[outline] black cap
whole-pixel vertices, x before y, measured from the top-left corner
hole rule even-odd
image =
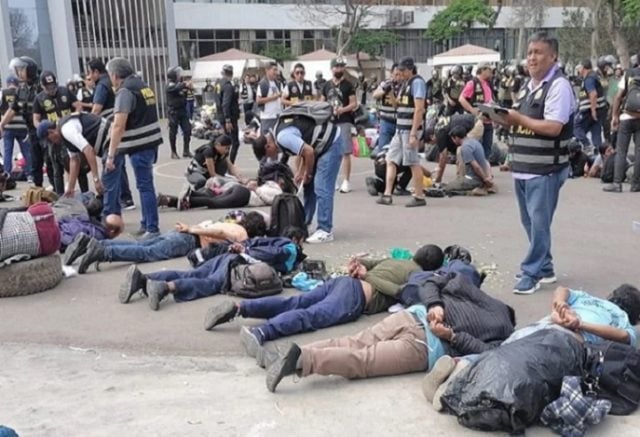
[[[222,68],[222,72],[225,74],[233,74],[233,66],[229,64],[224,64]]]
[[[398,68],[401,70],[406,70],[404,69],[413,70],[415,67],[415,62],[413,58],[411,57],[405,57],[400,60],[398,64]]]
[[[346,66],[346,60],[342,57],[337,57],[333,59],[332,59],[330,64],[331,66],[331,68],[338,66]]]

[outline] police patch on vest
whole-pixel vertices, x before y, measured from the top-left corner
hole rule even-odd
[[[292,86],[292,88],[291,92],[293,93],[297,93],[298,91],[297,87],[296,86]]]
[[[48,99],[46,99],[43,103],[43,104],[45,111],[49,111],[54,109],[54,106],[52,101]]]
[[[155,105],[156,103],[155,95],[153,91],[149,88],[142,88],[140,91],[145,101],[145,102],[148,106]]]
[[[67,97],[65,96],[61,96],[61,101],[64,103],[68,102],[67,101]]]
[[[538,90],[534,96],[534,100],[539,100],[543,95],[543,90],[542,88]]]

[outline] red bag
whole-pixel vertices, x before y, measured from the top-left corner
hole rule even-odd
[[[55,216],[51,207],[47,202],[38,202],[28,208],[27,211],[34,219],[40,244],[40,256],[45,256],[53,254],[59,250],[61,241],[59,228]]]

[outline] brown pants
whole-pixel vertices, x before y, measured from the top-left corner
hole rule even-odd
[[[424,327],[408,311],[402,311],[387,317],[375,325],[360,332],[356,335],[314,342],[302,348],[303,377],[311,374],[332,375],[339,375],[349,379],[402,374],[426,370],[428,363],[427,351]]]

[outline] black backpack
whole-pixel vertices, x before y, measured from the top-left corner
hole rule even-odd
[[[281,279],[277,272],[269,264],[262,262],[248,264],[237,264],[230,270],[229,283],[229,293],[239,297],[248,298],[255,298],[273,295],[283,292],[283,284]]]
[[[586,344],[585,375],[583,379],[585,387],[587,393],[595,394],[596,398],[609,400],[612,405],[610,413],[614,415],[629,415],[637,409],[640,403],[640,351],[630,345],[609,341],[599,344]]]
[[[305,238],[308,236],[304,209],[302,203],[296,195],[287,193],[276,195],[272,204],[271,211],[271,219],[269,235],[273,237],[279,236],[283,236],[287,228],[292,227],[303,229]]]
[[[268,181],[273,181],[278,182],[279,180],[283,182],[283,192],[288,193],[295,194],[297,190],[294,180],[294,175],[289,165],[279,161],[273,162],[265,162],[260,164],[258,172],[258,185],[262,185]]]
[[[626,111],[640,113],[640,66],[635,68],[631,69],[627,72],[628,77],[627,82],[625,88],[625,93],[624,108]]]

